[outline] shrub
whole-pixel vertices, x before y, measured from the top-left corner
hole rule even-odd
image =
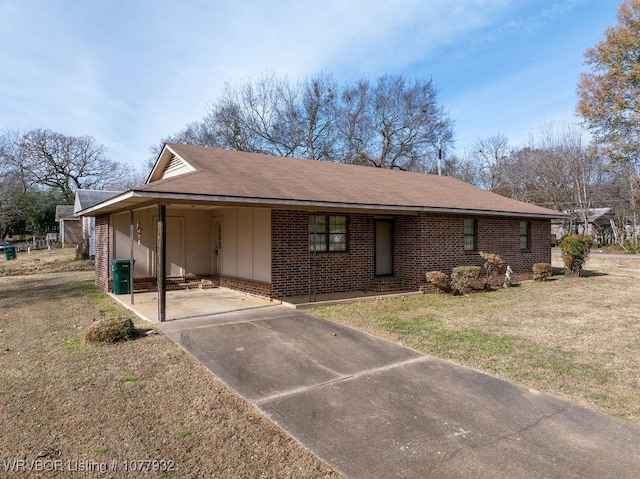
[[[462,294],[468,291],[471,283],[479,278],[481,270],[480,266],[461,266],[453,268],[451,276],[451,289],[454,294]]]
[[[552,275],[552,268],[550,263],[535,263],[532,268],[533,274],[533,279],[537,281],[544,281]]]
[[[90,327],[85,336],[85,342],[116,342],[128,340],[133,338],[135,334],[135,330],[131,319],[122,317],[118,315],[118,316],[103,319],[95,323]]]
[[[560,248],[562,252],[562,256],[565,267],[565,275],[575,277],[579,276],[588,257],[591,249],[594,243],[592,238],[588,235],[571,234],[565,237],[560,244]]]
[[[438,292],[447,293],[451,292],[451,280],[449,276],[445,273],[438,271],[432,271],[426,273],[426,280],[436,288]]]
[[[494,253],[479,252],[479,254],[485,261],[483,267],[485,271],[486,276],[486,280],[485,287],[489,287],[494,284],[496,278],[504,274],[506,270],[506,265],[499,255]]]
[[[628,254],[638,254],[640,253],[640,249],[633,241],[629,240],[627,241],[626,241],[623,247]]]

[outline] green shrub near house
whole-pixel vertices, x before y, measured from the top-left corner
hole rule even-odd
[[[565,237],[560,244],[560,248],[562,252],[562,257],[565,267],[565,276],[579,277],[583,267],[587,260],[594,242],[591,236],[585,235],[572,234]]]

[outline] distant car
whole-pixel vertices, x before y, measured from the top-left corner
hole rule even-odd
[[[6,241],[7,240],[0,239],[0,252],[3,252],[5,248],[5,247],[10,246],[14,246],[13,244]]]

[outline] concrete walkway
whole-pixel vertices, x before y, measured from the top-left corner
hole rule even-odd
[[[425,356],[415,351],[283,306],[272,306],[163,323],[158,326],[172,339],[287,432],[348,478],[431,478],[636,478],[640,476],[640,428],[565,401],[511,384],[473,370]]]
[[[259,308],[263,308],[281,304],[279,301],[272,301],[239,293],[226,288],[212,288],[210,289],[196,289],[168,291],[166,295],[166,314],[167,320],[175,320],[202,316],[207,317],[212,315]],[[134,303],[132,304],[130,294],[118,295],[110,294],[114,299],[144,320],[152,322],[158,322],[158,309],[157,292],[134,293]]]

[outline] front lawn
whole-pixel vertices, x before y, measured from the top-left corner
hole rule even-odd
[[[94,287],[92,271],[0,277],[0,432],[0,477],[80,477],[271,478],[336,478],[340,476],[268,420],[161,333],[117,344],[83,344],[83,337],[90,325],[100,318],[130,314]],[[63,265],[57,256],[48,257],[43,253],[30,258],[41,260],[25,266],[30,271],[44,263]],[[151,329],[151,324],[135,320],[137,329]]]
[[[572,279],[557,275],[545,283],[524,282],[516,287],[462,296],[431,294],[417,297],[388,299],[316,309],[314,314],[403,344],[430,355],[456,362],[520,384],[577,402],[640,425],[640,316],[638,309],[640,270],[640,259],[603,259],[594,255],[586,265],[587,277]]]

